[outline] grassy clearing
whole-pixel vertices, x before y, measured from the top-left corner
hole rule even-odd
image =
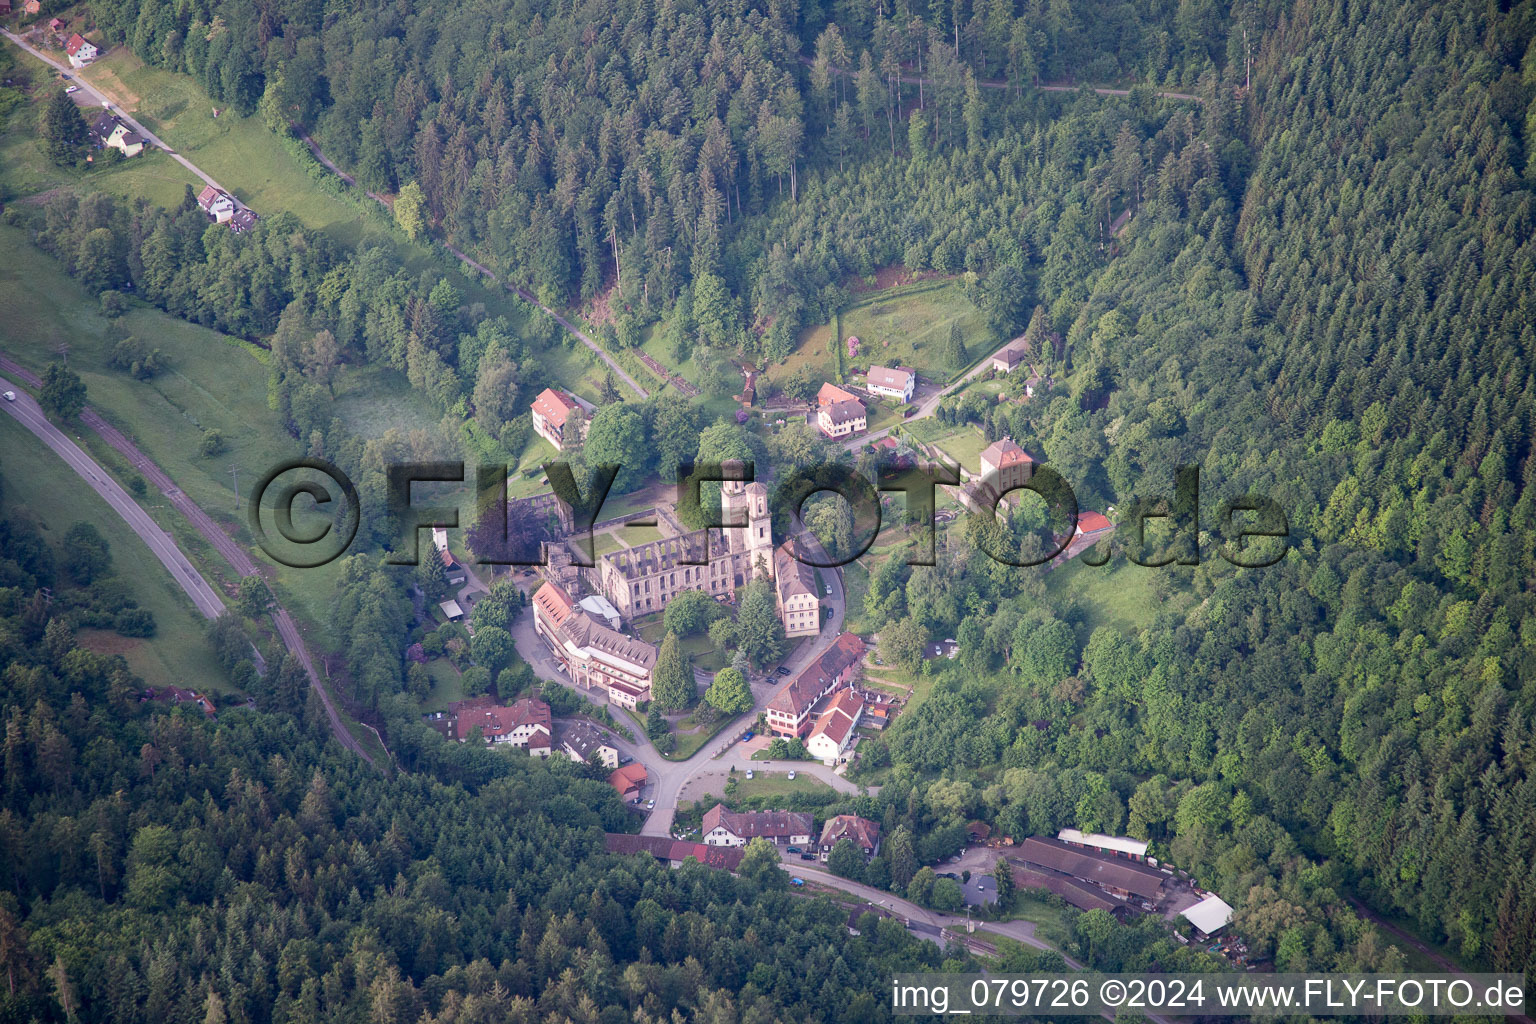
[[[367,216],[357,204],[318,189],[300,162],[266,129],[259,117],[243,117],[225,108],[214,117],[215,104],[190,76],[146,66],[125,47],[118,46],[78,74],[258,212],[290,210],[308,226],[324,230],[343,244],[354,245],[366,236],[388,236],[389,228]]]
[[[842,579],[845,595],[845,606],[844,629],[849,632],[864,634],[868,632],[869,623],[865,606],[869,583],[870,573],[863,563],[864,558],[842,567]]]
[[[1046,578],[1047,593],[1054,596],[1077,595],[1083,598],[1083,606],[1087,616],[1085,628],[1088,633],[1100,626],[1108,626],[1129,633],[1150,627],[1164,602],[1155,592],[1152,585],[1155,573],[1169,570],[1143,567],[1118,557],[1102,568],[1089,566],[1079,558],[1050,572]]]
[[[63,535],[78,520],[92,524],[109,543],[115,576],[128,586],[141,607],[155,615],[157,634],[149,639],[123,638],[114,633],[92,631],[82,634],[82,644],[98,651],[122,654],[132,670],[151,685],[176,685],[225,693],[234,693],[206,638],[206,622],[165,568],[121,518],[81,478],[9,415],[0,417],[0,443],[3,447],[4,510],[13,515],[24,506],[58,556]]]
[[[847,336],[857,336],[861,342],[858,355],[847,361],[850,373],[865,372],[871,364],[911,366],[930,379],[948,383],[969,367],[949,367],[941,355],[952,325],[959,324],[971,356],[995,347],[981,313],[963,296],[958,280],[930,280],[868,294],[840,311],[840,344]],[[823,323],[803,332],[795,352],[768,375],[777,383],[806,365],[821,376],[831,372],[834,362],[827,346],[832,339],[832,326]]]
[[[1057,948],[1062,948],[1072,937],[1072,929],[1068,919],[1068,910],[1059,905],[1049,902],[1034,890],[1022,889],[1017,892],[1014,910],[1007,915],[1007,919],[1029,920],[1036,925],[1036,937]]]
[[[938,447],[967,470],[973,473],[981,473],[980,454],[988,444],[980,431],[970,426],[964,426],[934,442]]]
[[[759,798],[773,799],[802,794],[824,797],[836,796],[836,792],[830,785],[811,775],[800,772],[794,780],[789,780],[786,773],[770,772],[754,769],[754,779],[746,779],[744,773],[736,773],[732,778],[733,785],[728,786],[728,795],[731,799],[744,800]]]
[[[663,756],[670,760],[681,761],[688,759],[701,748],[729,727],[741,720],[741,716],[726,716],[718,719],[691,733],[676,733],[676,746],[672,752]],[[682,723],[688,723],[691,719],[684,719]]]

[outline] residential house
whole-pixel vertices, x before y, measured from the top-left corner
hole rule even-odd
[[[1022,363],[1027,350],[1027,343],[1021,337],[997,352],[992,356],[991,365],[994,371],[1003,374],[1009,374]]]
[[[94,143],[105,148],[117,149],[126,157],[132,157],[140,154],[144,147],[142,138],[114,115],[109,112],[103,111],[90,123],[89,134]]]
[[[98,57],[99,51],[97,47],[83,38],[79,33],[74,33],[69,38],[65,46],[65,51],[71,66],[78,69],[86,66]]]
[[[645,766],[638,761],[619,768],[610,775],[608,780],[618,792],[622,799],[628,802],[638,802],[648,778]]]
[[[199,207],[216,223],[228,223],[236,211],[236,205],[231,196],[211,185],[207,185],[200,192],[197,199]]]
[[[537,397],[532,406],[532,421],[535,432],[559,450],[565,450],[580,443],[584,436],[585,416],[581,407],[569,394],[546,387]]]
[[[986,447],[980,454],[981,474],[984,482],[991,484],[1000,495],[1020,487],[1030,478],[1036,461],[1010,437],[1005,437]]]
[[[255,212],[247,208],[241,208],[234,213],[230,220],[230,229],[236,234],[242,234],[252,229],[259,218]]]
[[[652,675],[659,652],[655,646],[628,636],[594,620],[590,614],[576,606],[567,592],[552,582],[545,582],[533,595],[535,633],[543,640],[573,683],[603,689],[611,702],[632,710],[639,702],[649,700]]]
[[[562,749],[572,760],[587,763],[600,764],[610,769],[617,769],[619,765],[619,753],[602,731],[590,723],[581,720],[565,729],[562,739]]]
[[[443,565],[448,583],[455,586],[464,584],[467,578],[465,569],[456,559],[449,549],[446,528],[434,527],[432,537],[435,554]]]
[[[54,17],[49,21],[48,26],[49,30],[56,33],[61,31],[67,24],[66,20],[58,17]],[[0,4],[0,11],[6,13],[10,13],[11,5],[8,0],[5,0],[4,4]]]
[[[856,678],[863,663],[865,646],[861,638],[851,633],[842,633],[830,647],[778,690],[767,704],[766,715],[770,730],[777,736],[806,738],[813,724],[812,713],[819,701],[850,683]]]
[[[504,744],[528,750],[531,756],[548,757],[552,751],[552,718],[549,704],[536,698],[523,698],[506,707],[483,703],[481,698],[450,705],[455,714],[454,735],[459,742],[466,742],[475,729],[479,728],[482,739],[494,745]]]
[[[739,866],[744,852],[738,848],[709,846],[701,843],[693,843],[664,837],[627,834],[605,833],[605,849],[610,853],[622,855],[645,853],[676,867],[691,857],[707,867],[734,872]]]
[[[867,430],[867,413],[863,403],[855,399],[838,401],[819,406],[816,415],[817,426],[824,436],[835,439],[849,437]]]
[[[794,541],[790,540],[775,550],[775,583],[777,611],[786,635],[790,637],[819,633],[821,620],[820,598],[816,570],[795,557]]]
[[[825,821],[818,845],[821,860],[826,861],[838,841],[846,837],[868,859],[877,854],[880,843],[880,826],[875,822],[853,815],[839,815]]]
[[[802,812],[772,811],[734,812],[720,803],[705,812],[702,822],[703,843],[713,846],[743,846],[752,838],[765,838],[779,845],[795,845],[808,846],[813,838],[813,814]]]
[[[36,15],[40,13],[41,9],[41,4],[40,0],[26,0],[23,6],[24,15]]]
[[[817,719],[806,746],[809,753],[829,765],[835,764],[847,748],[863,715],[864,701],[851,686],[838,692]]]
[[[912,369],[901,367],[891,368],[880,366],[871,366],[867,375],[867,386],[869,391],[875,394],[898,399],[903,402],[911,402],[917,377]]]

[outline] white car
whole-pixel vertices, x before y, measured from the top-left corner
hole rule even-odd
[[[824,588],[826,596],[831,596],[833,592],[831,585],[826,585]]]
[[[754,778],[754,774],[753,770],[749,769],[745,773],[745,777],[747,780],[751,780]]]
[[[79,91],[79,87],[75,85],[69,85],[65,90],[65,94],[73,94],[78,91]]]
[[[787,779],[793,781],[796,777],[796,772],[792,770],[787,773]]]
[[[8,390],[3,393],[4,399],[9,402],[14,402],[16,399],[16,395],[14,391]]]

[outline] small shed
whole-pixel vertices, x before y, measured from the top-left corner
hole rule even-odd
[[[450,599],[440,603],[439,607],[447,619],[452,622],[457,622],[462,620],[464,614],[463,610],[455,600]]]
[[[1234,915],[1233,908],[1218,896],[1211,894],[1196,904],[1181,912],[1180,916],[1188,920],[1200,936],[1207,937],[1216,933],[1230,923]]]

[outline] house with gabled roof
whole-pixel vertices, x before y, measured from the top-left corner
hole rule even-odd
[[[552,717],[549,705],[538,698],[523,698],[508,706],[463,702],[458,706],[454,726],[455,738],[465,743],[476,728],[483,740],[494,745],[504,744],[528,750],[531,756],[548,757],[552,751]]]
[[[72,67],[77,68],[83,68],[95,60],[99,54],[98,47],[86,40],[78,33],[73,33],[65,44],[65,52]]]
[[[830,647],[781,687],[769,701],[765,713],[770,730],[775,736],[804,738],[810,731],[813,723],[812,712],[821,699],[850,684],[857,676],[862,665],[866,648],[861,638],[854,634],[845,632],[837,637]]]
[[[895,398],[903,402],[910,402],[915,389],[916,375],[914,369],[903,367],[895,367],[871,366],[868,371],[866,383],[869,391],[880,396]]]
[[[795,557],[795,542],[791,538],[774,551],[775,567],[774,576],[777,611],[787,637],[816,634],[820,631],[821,610],[815,569]]]
[[[144,147],[143,139],[116,116],[104,110],[89,125],[89,135],[94,143],[105,148],[117,149],[126,157],[132,157],[140,154]]]
[[[580,443],[584,435],[585,417],[582,408],[571,395],[547,387],[536,398],[532,406],[532,421],[535,432],[560,451]]]
[[[619,754],[617,749],[602,731],[589,722],[579,721],[565,728],[561,740],[561,750],[574,761],[602,765],[610,769],[617,769],[619,765]]]
[[[764,838],[780,845],[809,845],[813,835],[814,818],[810,813],[771,810],[761,811],[735,812],[721,804],[717,804],[704,813],[701,827],[704,844],[715,846],[741,846],[754,838]]]
[[[229,222],[236,211],[236,205],[232,197],[223,191],[211,185],[206,185],[199,194],[197,200],[199,207],[215,222],[220,224]]]
[[[854,689],[850,687],[837,692],[831,701],[817,718],[806,746],[809,753],[829,765],[834,764],[847,748],[862,717],[864,709],[864,701]]]
[[[846,838],[869,860],[878,852],[880,841],[880,826],[875,822],[853,815],[839,815],[827,820],[824,824],[818,844],[821,860],[826,861],[839,840]]]

